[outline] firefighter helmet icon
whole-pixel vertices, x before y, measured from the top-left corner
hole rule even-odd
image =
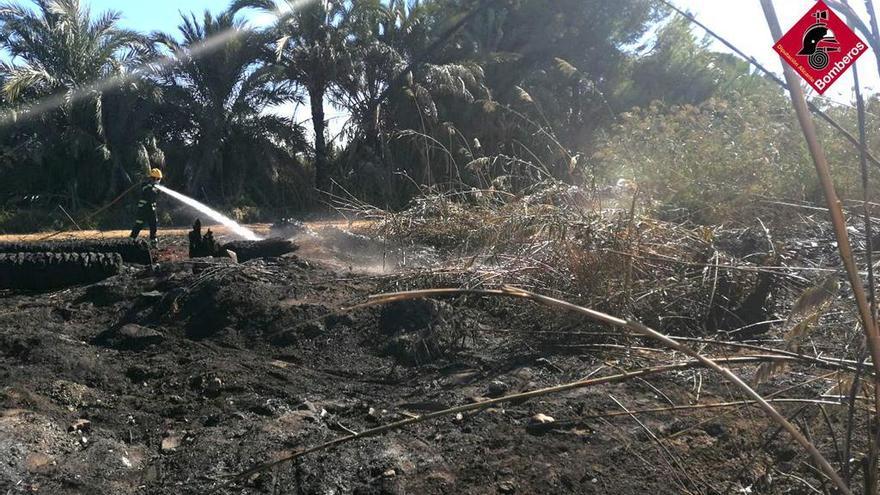
[[[774,43],[773,48],[786,64],[790,65],[818,94],[822,94],[850,68],[861,55],[870,50],[867,44],[822,0],[811,0],[813,4],[784,35]]]
[[[821,10],[813,14],[816,22],[805,30],[803,37],[803,45],[798,55],[808,57],[808,62],[811,67],[816,70],[821,70],[828,66],[829,62],[828,52],[836,52],[840,50],[838,42],[833,33],[827,26],[828,14],[828,10]]]

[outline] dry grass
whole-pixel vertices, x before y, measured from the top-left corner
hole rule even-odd
[[[442,267],[410,273],[402,286],[415,289],[442,286],[477,289],[512,284],[616,314],[635,317],[664,332],[680,335],[732,330],[747,327],[743,334],[761,333],[768,325],[754,325],[763,321],[743,316],[750,296],[761,298],[757,291],[763,278],[768,287],[772,281],[773,295],[798,293],[815,277],[780,265],[768,236],[759,225],[749,229],[731,230],[662,221],[632,210],[632,191],[626,189],[602,198],[575,187],[557,183],[545,183],[520,197],[500,196],[491,191],[428,195],[419,199],[406,210],[395,214],[364,205],[347,203],[347,210],[376,220],[371,232],[396,246],[433,246],[444,252],[446,261]],[[762,311],[773,310],[774,298],[769,297]],[[623,207],[602,207],[602,202]]]

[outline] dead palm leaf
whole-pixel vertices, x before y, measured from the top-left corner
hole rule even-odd
[[[797,352],[802,342],[808,337],[810,332],[833,301],[839,289],[838,274],[834,273],[827,276],[816,285],[805,290],[794,304],[785,324],[788,329],[783,336],[786,346],[786,350]],[[782,362],[762,363],[758,368],[754,380],[755,386],[781,373],[786,369],[787,365]]]

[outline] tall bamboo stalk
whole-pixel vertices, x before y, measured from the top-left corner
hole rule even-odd
[[[869,208],[870,195],[869,190],[869,175],[866,156],[867,147],[866,121],[864,100],[861,92],[858,66],[853,64],[854,88],[857,106],[860,143],[860,167],[862,179],[863,195],[863,218],[866,241],[866,257],[869,301],[871,305],[871,313],[876,327],[878,316],[873,267],[873,240],[872,225]],[[844,450],[843,457],[846,461],[843,468],[844,479],[849,483],[850,479],[850,472],[849,463],[855,419],[855,404],[850,403],[848,410],[846,435],[844,441]],[[866,484],[868,493],[874,491],[869,487],[876,486],[876,464],[878,443],[876,439],[871,444],[868,463],[870,474],[866,473]],[[850,392],[850,398],[855,397],[861,386],[861,376],[864,366],[860,364],[857,372],[854,378]],[[875,430],[877,425],[875,416]],[[848,5],[847,0],[843,2]]]
[[[880,348],[878,336],[862,281],[856,267],[841,205],[831,178],[830,170],[824,150],[818,139],[815,127],[806,105],[806,101],[797,76],[788,65],[783,66],[792,101],[814,162],[830,214],[841,258],[845,266],[856,301],[876,371],[880,370]],[[783,36],[771,0],[761,0],[771,30],[776,38]]]
[[[856,300],[868,348],[871,355],[875,372],[880,370],[880,339],[872,310],[867,298],[861,278],[856,266],[846,226],[846,222],[840,202],[833,184],[826,155],[817,135],[815,126],[808,109],[805,97],[800,85],[800,80],[793,70],[783,61],[782,66],[793,105],[810,151],[830,214],[840,256],[846,269],[847,275]],[[769,27],[775,41],[783,36],[772,0],[760,0]],[[875,414],[880,414],[880,377],[875,376]],[[873,480],[873,475],[869,472],[865,475]]]

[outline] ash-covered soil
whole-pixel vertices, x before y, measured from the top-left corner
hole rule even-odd
[[[621,354],[543,339],[541,331],[599,329],[524,303],[474,297],[406,303],[326,316],[373,293],[409,288],[407,277],[359,274],[295,256],[233,264],[223,260],[184,260],[167,255],[168,260],[151,267],[126,266],[123,274],[93,285],[40,294],[7,294],[0,296],[0,494],[203,494],[218,490],[234,474],[291,452],[411,416],[497,396],[658,363],[654,353],[636,350]],[[822,487],[806,456],[752,408],[671,412],[598,418],[596,414],[684,404],[728,401],[739,397],[707,371],[692,370],[583,389],[467,414],[454,415],[318,452],[225,486],[216,493],[278,494],[617,493],[811,493],[806,483]],[[816,408],[782,404],[779,408],[818,430],[824,422]],[[789,393],[814,396],[828,384],[818,381]],[[790,385],[818,372],[798,369]],[[553,417],[553,423],[539,424],[538,414]]]

